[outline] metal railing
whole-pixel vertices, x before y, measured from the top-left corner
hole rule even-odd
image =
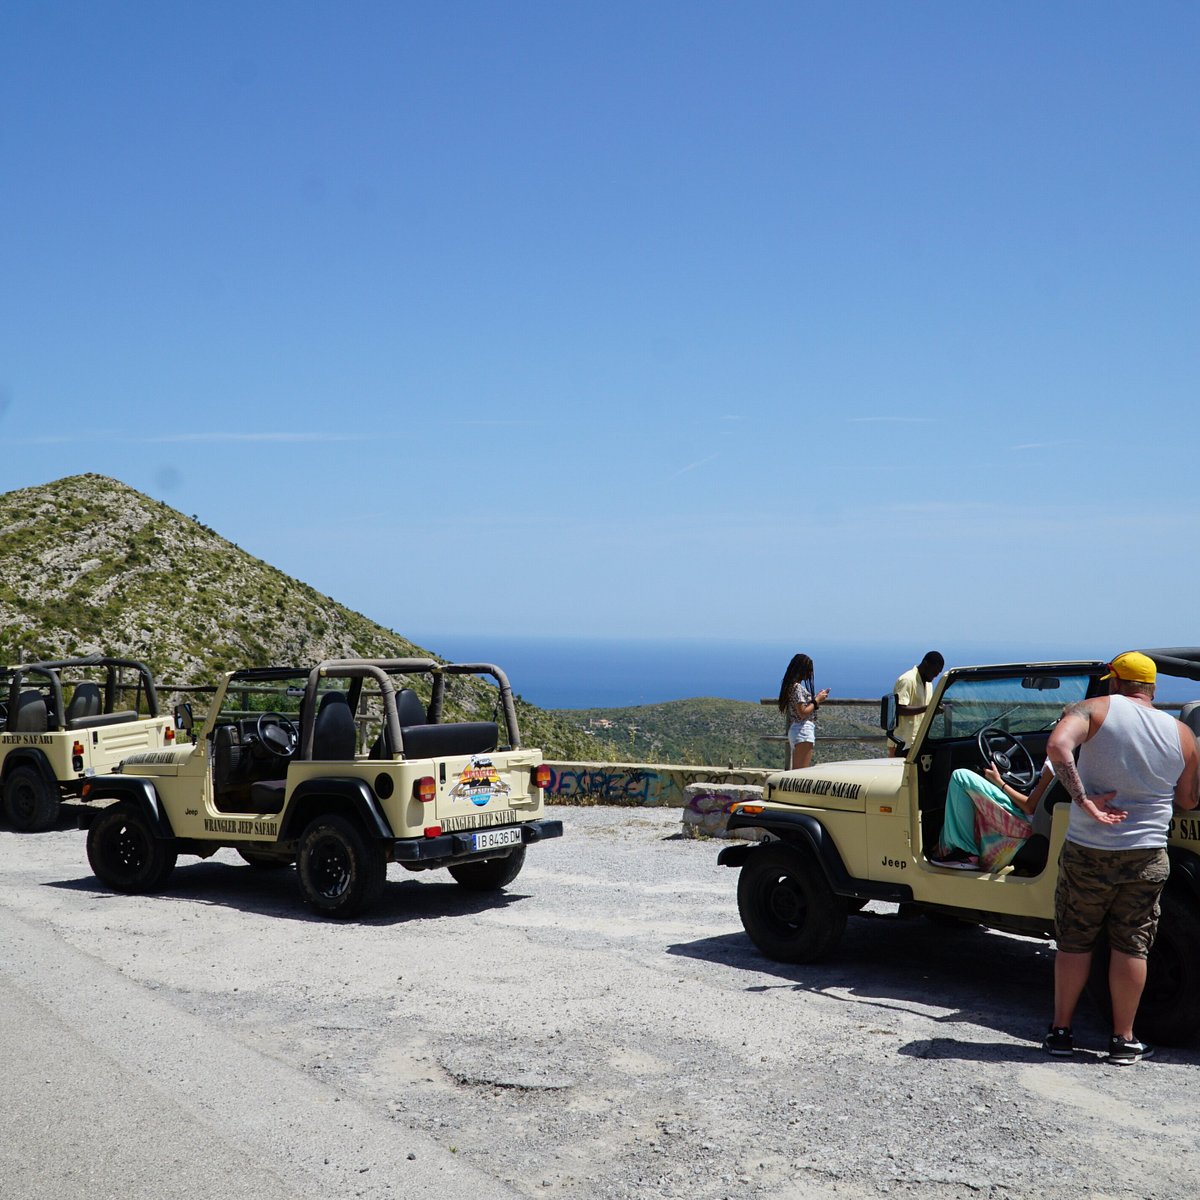
[[[866,733],[856,736],[815,734],[815,740],[828,746],[882,742],[888,742],[887,736],[880,728],[879,732]],[[822,707],[869,708],[878,711],[881,702],[879,698],[874,699],[829,697],[823,702]],[[1155,702],[1154,708],[1177,713],[1184,707],[1184,702]],[[760,735],[760,741],[771,743],[787,743],[787,735],[785,734]],[[778,704],[777,698],[760,699],[759,705],[775,708]],[[785,754],[785,768],[790,764],[788,758]]]

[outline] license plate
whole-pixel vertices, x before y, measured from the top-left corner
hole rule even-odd
[[[478,851],[520,844],[522,840],[520,828],[510,828],[475,832],[472,839],[474,850]]]

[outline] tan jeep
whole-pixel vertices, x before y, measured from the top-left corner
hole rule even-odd
[[[562,835],[562,822],[544,818],[543,790],[550,780],[540,750],[522,748],[511,688],[502,670],[490,664],[444,664],[431,659],[373,660],[328,661],[310,669],[270,668],[230,672],[218,687],[210,710],[193,743],[128,756],[116,772],[89,782],[84,799],[115,801],[92,817],[86,848],[96,877],[118,892],[149,892],[163,886],[181,853],[207,858],[223,847],[233,847],[252,866],[296,866],[301,895],[315,911],[339,918],[362,912],[380,899],[389,862],[416,871],[445,867],[458,883],[475,891],[503,888],[518,875],[529,843]],[[441,721],[447,681],[457,675],[487,675],[496,681],[495,718],[502,710],[504,737],[496,720],[459,723]],[[191,709],[181,705],[176,718],[181,729],[192,730]]]
[[[1057,864],[1069,816],[1064,789],[1054,782],[1034,816],[1033,833],[1009,866],[992,873],[938,866],[929,857],[938,842],[950,776],[959,767],[981,772],[992,761],[1011,785],[1029,793],[1044,761],[1048,736],[1065,705],[1107,691],[1105,662],[1075,661],[955,668],[944,673],[906,757],[836,762],[768,776],[762,801],[739,804],[730,817],[729,828],[765,828],[766,841],[722,849],[718,862],[739,867],[738,908],[747,933],[764,955],[783,962],[808,962],[832,952],[851,917],[871,900],[897,904],[902,915],[918,913],[1041,938],[1053,938]],[[1176,815],[1170,834],[1171,877],[1162,899],[1162,916],[1139,1016],[1143,1036],[1162,1042],[1183,1041],[1200,1031],[1200,816],[1194,811]],[[1200,680],[1200,649],[1147,650],[1161,672]],[[1106,954],[1096,956],[1093,990],[1104,991]],[[895,725],[894,697],[884,697],[882,723],[889,732]],[[1200,713],[1200,706],[1186,705],[1182,716],[1189,725]]]
[[[25,663],[5,670],[8,685],[5,702],[0,704],[0,781],[5,819],[16,830],[37,831],[49,828],[58,818],[61,797],[79,796],[84,781],[95,774],[108,772],[129,753],[170,745],[176,735],[171,721],[160,717],[154,680],[143,663],[98,655],[57,661]]]

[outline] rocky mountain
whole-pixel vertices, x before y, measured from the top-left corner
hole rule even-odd
[[[272,664],[306,664],[340,656],[399,657],[434,654],[251,555],[198,521],[113,479],[90,473],[0,495],[0,663],[102,653],[146,661],[159,679],[176,683],[210,683],[225,669]],[[549,758],[612,759],[612,751],[599,753],[595,740],[570,722],[523,703],[519,704],[524,742],[542,747]],[[462,677],[448,687],[448,714],[457,719],[485,719],[494,710],[494,688]]]

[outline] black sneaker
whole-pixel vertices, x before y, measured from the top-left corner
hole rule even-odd
[[[1107,1058],[1108,1062],[1118,1065],[1130,1065],[1153,1056],[1154,1048],[1136,1039],[1130,1040],[1114,1035],[1110,1039],[1109,1053]]]
[[[1042,1043],[1042,1047],[1047,1054],[1056,1057],[1072,1057],[1074,1053],[1074,1045],[1072,1031],[1068,1028],[1055,1027],[1051,1026]]]

